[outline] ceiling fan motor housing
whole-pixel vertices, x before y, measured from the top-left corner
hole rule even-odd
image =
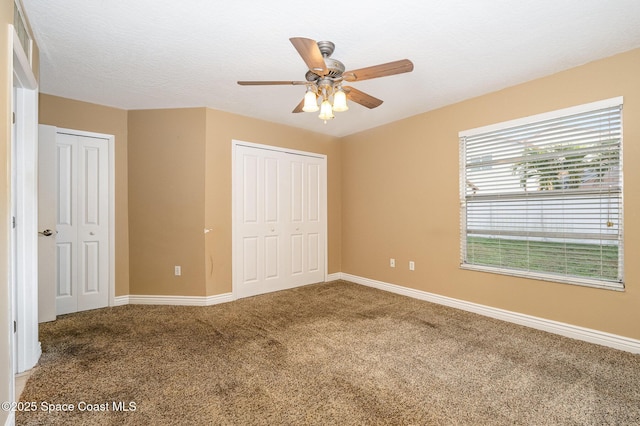
[[[324,77],[336,78],[341,77],[345,70],[345,67],[343,63],[333,58],[325,57],[324,59],[328,72]]]
[[[343,63],[335,59],[326,57],[324,59],[327,69],[327,74],[323,77],[330,78],[340,78],[345,71],[345,67]],[[307,81],[313,82],[319,80],[322,76],[317,74],[310,70],[306,73],[305,77]]]
[[[305,77],[307,81],[314,82],[323,77],[328,78],[340,78],[345,71],[345,67],[343,63],[330,57],[334,51],[335,47],[334,43],[330,41],[319,41],[317,44],[323,57],[327,70],[327,72],[324,76],[317,74],[311,70],[307,72]]]
[[[318,41],[317,44],[320,50],[320,51],[324,57],[328,57],[331,56],[335,49],[335,45],[333,42],[329,41]]]

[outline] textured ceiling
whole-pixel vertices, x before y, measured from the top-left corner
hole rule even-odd
[[[203,106],[337,136],[347,135],[619,53],[640,47],[640,0],[405,0],[349,0],[336,3],[315,3],[290,0],[261,1],[159,0],[21,0],[41,50],[41,92],[124,109],[147,109]],[[333,41],[337,45],[333,57],[343,62],[350,70],[406,58],[414,61],[414,72],[353,83],[355,87],[385,101],[373,111],[356,104],[326,124],[311,113],[290,113],[304,95],[304,86],[275,86],[241,87],[236,80],[303,80],[307,67],[288,40],[291,36]]]

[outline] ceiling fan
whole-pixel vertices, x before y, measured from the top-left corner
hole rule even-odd
[[[409,72],[413,71],[413,64],[410,60],[406,59],[354,70],[346,71],[343,63],[331,57],[336,45],[329,41],[317,41],[307,38],[295,37],[289,39],[310,70],[305,74],[305,81],[237,81],[239,85],[245,86],[266,85],[305,85],[307,90],[301,102],[293,109],[292,113],[320,111],[319,118],[325,121],[334,118],[333,112],[339,112],[348,110],[347,99],[371,109],[380,106],[383,101],[350,86],[342,86],[343,82],[354,82]]]

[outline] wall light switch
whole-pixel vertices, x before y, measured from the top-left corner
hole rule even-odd
[[[175,276],[181,276],[181,266],[175,266],[174,269]]]
[[[415,262],[413,261],[409,261],[409,270],[414,271],[415,269]]]
[[[390,267],[395,268],[396,264],[395,266],[395,260],[394,258],[390,258]]]

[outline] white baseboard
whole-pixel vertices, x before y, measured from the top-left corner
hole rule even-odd
[[[325,282],[328,282],[340,280],[342,275],[341,273],[335,273],[331,274],[328,274],[326,277]]]
[[[398,294],[475,313],[485,316],[545,331],[560,335],[633,353],[640,354],[640,340],[633,339],[622,336],[537,317],[452,298],[409,288],[344,273],[340,273],[340,279]]]
[[[226,303],[234,301],[235,299],[232,293],[224,293],[224,294],[209,296],[206,297],[206,306],[210,306],[218,304]]]
[[[114,297],[114,302],[112,306],[120,306],[129,304],[129,296],[127,295],[123,295],[125,296],[118,296]]]
[[[170,296],[148,295],[124,295],[115,297],[112,306],[121,306],[129,304],[169,305],[198,306],[208,306],[234,301],[233,293],[224,293],[224,294],[209,296]],[[335,273],[326,275],[325,282],[335,281],[341,279],[342,273]]]
[[[116,298],[116,306],[127,304],[169,305],[196,306],[209,306],[229,302],[234,300],[232,293],[225,293],[220,295],[208,296],[172,296],[150,295],[136,295],[120,296]]]

